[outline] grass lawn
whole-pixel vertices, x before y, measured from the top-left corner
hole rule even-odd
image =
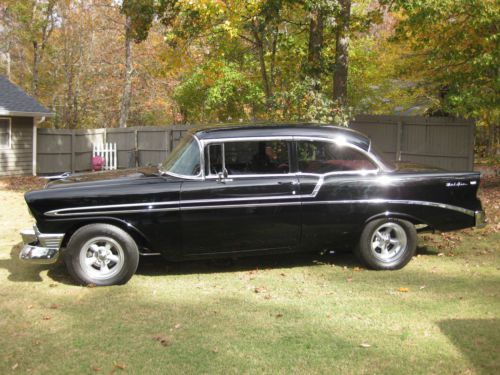
[[[20,246],[19,230],[32,225],[21,192],[26,186],[13,185],[13,180],[2,180],[0,189],[0,373],[66,374],[71,373],[163,373],[261,373],[284,374],[292,373],[401,374],[500,374],[500,181],[492,181],[481,189],[490,222],[486,229],[474,229],[443,235],[419,235],[419,253],[404,270],[390,272],[370,271],[362,268],[350,254],[286,256],[240,259],[230,266],[206,262],[168,263],[158,258],[142,260],[138,272],[127,285],[101,288],[74,286],[62,264],[47,267],[21,264],[17,257]]]

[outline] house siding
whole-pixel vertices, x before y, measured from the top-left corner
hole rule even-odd
[[[32,174],[33,152],[33,117],[11,117],[11,149],[0,149],[0,176],[15,175],[21,175]],[[0,116],[3,117],[10,117],[8,116]]]

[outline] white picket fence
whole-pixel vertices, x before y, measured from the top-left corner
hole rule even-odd
[[[103,144],[94,145],[93,148],[92,157],[97,156],[101,156],[104,160],[104,164],[102,168],[104,170],[113,170],[117,169],[117,143],[105,143]]]

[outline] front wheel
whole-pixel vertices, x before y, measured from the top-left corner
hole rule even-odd
[[[69,242],[65,256],[65,262],[69,272],[76,281],[82,284],[92,284],[103,286],[122,284],[126,283],[134,274],[137,268],[139,260],[139,252],[136,243],[130,235],[121,229],[115,226],[107,224],[91,224],[81,228],[74,233]]]
[[[414,225],[406,220],[389,218],[370,221],[365,227],[361,235],[360,240],[355,252],[359,259],[369,267],[378,270],[393,270],[403,268],[411,259],[416,252],[417,234]]]

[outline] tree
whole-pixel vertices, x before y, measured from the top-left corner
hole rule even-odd
[[[333,100],[339,103],[343,108],[347,103],[348,74],[349,54],[349,39],[351,10],[351,0],[339,0],[340,9],[336,32],[335,57],[335,64],[333,78]]]
[[[401,41],[408,44],[413,52],[403,58],[402,64],[406,72],[414,71],[418,67],[420,85],[425,87],[427,92],[435,99],[434,113],[444,113],[467,117],[474,117],[487,126],[490,134],[489,154],[493,155],[499,152],[498,146],[500,134],[498,127],[500,116],[500,106],[498,93],[500,88],[499,72],[498,68],[500,59],[500,6],[497,0],[443,0],[438,2],[430,0],[396,0],[395,10],[402,12],[402,19],[396,30],[396,42]]]

